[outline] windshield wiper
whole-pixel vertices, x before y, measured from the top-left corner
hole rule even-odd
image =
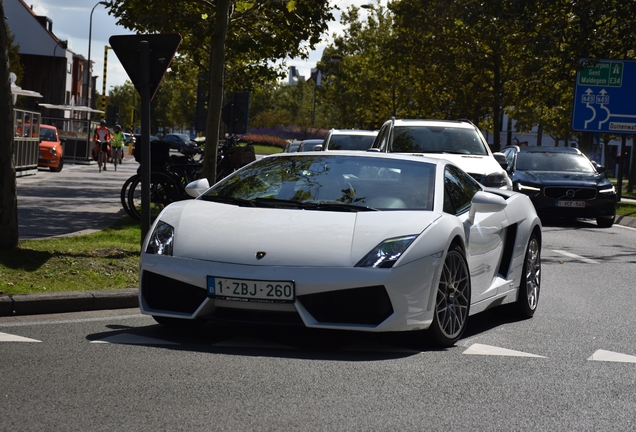
[[[378,210],[370,207],[353,204],[333,202],[321,203],[311,202],[307,202],[296,200],[270,199],[268,198],[256,198],[254,201],[256,205],[259,205],[275,207],[293,207],[302,209],[336,211],[347,211],[351,212],[366,211],[378,211]]]
[[[316,209],[320,210],[339,211],[359,212],[362,211],[379,211],[379,210],[371,207],[353,204],[343,203],[331,202],[329,203],[320,203],[316,204]]]
[[[285,199],[267,198],[255,198],[254,203],[261,206],[274,207],[292,207],[305,209],[308,208],[315,208],[317,204],[309,202],[305,202],[297,200],[290,199],[290,200]]]

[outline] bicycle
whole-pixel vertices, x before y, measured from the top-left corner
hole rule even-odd
[[[256,159],[253,145],[249,143],[245,146],[240,146],[238,138],[231,134],[227,139],[220,143],[219,152],[217,152],[217,171],[216,181],[223,179],[236,170],[250,163]]]
[[[167,205],[176,201],[193,198],[186,193],[185,188],[187,184],[201,177],[202,169],[202,162],[191,155],[181,156],[169,156],[169,146],[167,150],[159,148],[158,156],[155,156],[155,151],[150,155],[155,159],[151,164],[150,198],[151,206],[151,214],[153,218]],[[240,146],[238,140],[233,136],[229,136],[221,145],[217,160],[217,181],[221,180],[234,171],[256,159],[253,146]],[[137,173],[127,180],[122,187],[120,194],[122,206],[128,215],[137,220],[141,219],[141,177]],[[135,153],[135,157],[139,162],[139,153]]]
[[[100,141],[98,140],[94,142],[99,146],[99,151],[97,157],[98,169],[101,174],[102,168],[103,163],[103,170],[105,170],[108,168],[106,166],[108,158],[108,149],[109,145],[108,141]]]
[[[201,160],[195,160],[193,156],[168,156],[166,160],[160,155],[155,158],[155,163],[151,163],[150,195],[151,207],[151,216],[156,216],[164,207],[172,202],[191,198],[185,191],[185,185],[201,177],[202,165]],[[134,219],[141,220],[140,210],[141,206],[141,177],[139,172],[132,176],[123,184],[120,194],[120,200],[126,213]],[[138,152],[135,159],[139,158]]]

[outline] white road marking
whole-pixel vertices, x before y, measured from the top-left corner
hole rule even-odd
[[[369,352],[391,352],[402,353],[417,354],[422,352],[420,351],[389,345],[359,340],[341,349],[344,351]]]
[[[502,348],[488,345],[478,344],[472,344],[467,350],[463,352],[463,354],[470,355],[481,355],[504,356],[527,357],[542,358],[546,357],[538,355]]]
[[[219,342],[213,345],[219,347],[230,347],[253,348],[276,349],[296,350],[297,348],[290,346],[276,343],[268,341],[246,337],[236,337]]]
[[[597,350],[592,356],[587,359],[590,361],[598,361],[617,362],[636,363],[636,356],[634,356],[603,350]]]
[[[91,341],[91,343],[118,344],[147,345],[180,345],[177,343],[171,342],[153,338],[146,337],[130,334],[124,333],[111,336],[99,340]]]
[[[571,258],[582,261],[586,263],[595,264],[600,264],[599,262],[591,259],[587,258],[561,250],[552,250],[552,251]]]
[[[24,337],[19,336],[0,332],[0,342],[41,342],[41,341]]]

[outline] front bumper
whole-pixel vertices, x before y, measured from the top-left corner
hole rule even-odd
[[[144,254],[140,271],[140,308],[143,314],[189,319],[205,319],[264,324],[302,325],[315,328],[357,330],[378,332],[426,329],[430,326],[433,316],[435,290],[431,289],[439,278],[438,271],[442,258],[427,257],[393,269],[349,268],[281,267],[249,266]],[[208,275],[229,278],[263,280],[294,280],[296,297],[294,303],[263,303],[223,300],[208,297],[206,284]]]
[[[541,191],[533,193],[526,193],[530,198],[539,216],[543,218],[585,218],[608,217],[615,216],[617,202],[615,193],[599,193],[593,189],[588,195],[568,197],[557,197],[547,196],[543,189]],[[559,202],[578,203],[583,203],[583,207],[572,206],[570,207],[559,206]]]

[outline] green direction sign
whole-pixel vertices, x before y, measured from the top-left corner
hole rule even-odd
[[[589,66],[580,71],[578,75],[578,85],[587,86],[621,87],[623,80],[623,63],[621,62],[601,61],[592,66]]]

